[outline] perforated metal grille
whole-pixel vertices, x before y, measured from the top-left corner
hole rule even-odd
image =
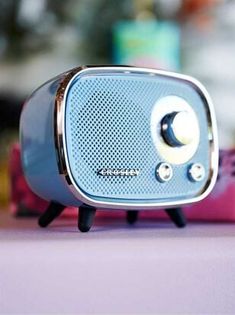
[[[193,162],[202,163],[205,167],[208,176],[208,149],[206,117],[202,101],[197,93],[189,86],[179,81],[162,77],[152,77],[145,75],[119,74],[106,74],[95,73],[91,76],[85,75],[77,78],[71,86],[67,96],[65,113],[67,152],[72,175],[80,189],[89,195],[99,198],[138,200],[148,201],[164,199],[178,200],[191,197],[197,194],[205,184],[206,179],[199,183],[193,183],[187,179],[187,166]],[[158,99],[168,95],[176,95],[182,97],[193,107],[199,118],[201,133],[200,145],[195,155],[186,165],[173,165],[174,174],[172,180],[166,183],[160,183],[156,180],[155,171],[157,164],[163,160],[158,153],[152,141],[150,129],[150,118],[152,109]],[[111,176],[105,177],[98,175],[97,171],[103,168],[119,169],[121,168],[140,169],[139,176]]]

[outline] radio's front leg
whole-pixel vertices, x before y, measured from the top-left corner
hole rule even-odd
[[[78,224],[78,229],[82,232],[88,232],[92,226],[96,211],[96,208],[85,204],[83,204],[79,207]]]
[[[62,213],[65,208],[65,206],[58,203],[52,202],[51,201],[48,207],[45,212],[41,215],[38,221],[39,226],[44,228],[45,227],[46,227],[55,219]]]
[[[174,222],[177,227],[182,228],[186,226],[187,222],[186,217],[185,217],[183,212],[181,208],[168,208],[170,209],[165,209],[165,211],[173,222]]]

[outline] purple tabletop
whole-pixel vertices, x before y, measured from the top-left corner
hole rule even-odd
[[[36,219],[16,219],[0,211],[0,313],[43,314],[47,313],[68,314],[122,313],[175,314],[235,314],[235,224],[227,224],[191,223],[184,229],[176,229],[171,222],[160,222],[156,220],[141,219],[132,227],[128,226],[123,216],[113,217],[98,217],[95,221],[95,225],[89,233],[83,234],[77,231],[75,219],[59,219],[46,229],[40,229],[37,225]]]

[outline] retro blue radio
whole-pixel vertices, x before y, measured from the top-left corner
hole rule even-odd
[[[89,231],[97,208],[120,209],[127,210],[128,222],[134,222],[137,218],[138,210],[164,208],[177,226],[184,226],[185,222],[180,207],[185,204],[200,201],[212,190],[217,176],[218,150],[216,126],[214,110],[209,95],[201,84],[191,77],[159,70],[118,66],[94,66],[75,68],[47,82],[34,92],[26,102],[21,116],[20,127],[20,135],[23,167],[27,181],[34,192],[52,203],[39,220],[39,224],[44,227],[60,214],[67,205],[79,207],[79,230]]]

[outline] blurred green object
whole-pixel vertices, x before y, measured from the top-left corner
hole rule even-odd
[[[140,66],[154,67],[156,68],[172,70],[176,71],[180,69],[180,30],[178,24],[171,22],[158,22],[154,20],[147,20],[145,21],[123,21],[116,24],[113,29],[114,49],[114,63],[121,64],[128,64]]]
[[[121,20],[133,20],[135,16],[134,0],[124,0],[120,1],[114,0],[80,0],[76,11],[74,9],[74,14],[79,32],[80,32],[81,45],[79,47],[81,50],[82,56],[92,64],[103,64],[112,63],[112,29],[114,24]]]

